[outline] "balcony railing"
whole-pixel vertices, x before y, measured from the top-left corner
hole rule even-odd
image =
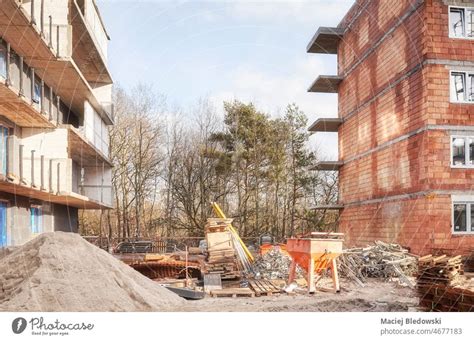
[[[94,44],[104,60],[104,62],[107,62],[107,53],[108,37],[106,32],[101,18],[99,13],[93,0],[74,0],[74,4],[76,8],[81,15],[83,21],[91,37],[94,42]]]
[[[102,102],[101,104],[103,109],[107,115],[108,115],[112,122],[115,122],[115,117],[114,104],[111,102]]]
[[[102,174],[104,172],[97,168],[90,172],[86,168],[82,173],[80,168],[70,158],[49,158],[45,155],[42,155],[34,150],[26,149],[19,139],[14,136],[9,136],[8,141],[7,179],[11,182],[53,195],[67,195],[73,193],[84,196],[86,199],[94,201],[109,207],[112,206],[112,202],[113,194],[111,185],[106,183]]]
[[[79,194],[80,194],[98,202],[102,203],[110,207],[113,205],[113,190],[112,186],[108,185],[97,186],[91,185],[79,185]]]
[[[72,48],[71,40],[72,34],[72,29],[70,25],[66,24],[59,24],[55,23],[55,18],[51,15],[46,15],[44,8],[46,0],[31,0],[28,2],[19,2],[19,4],[28,18],[31,24],[37,31],[40,36],[58,58],[71,56]]]

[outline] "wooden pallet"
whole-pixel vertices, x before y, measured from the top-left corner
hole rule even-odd
[[[264,279],[256,280],[258,279],[254,279],[249,281],[249,285],[251,289],[255,292],[256,296],[263,296],[261,295],[272,296],[273,294],[277,294],[282,292],[282,290],[273,284],[271,281]]]
[[[226,288],[228,289],[215,290],[211,291],[211,296],[215,298],[220,297],[230,297],[234,298],[239,297],[255,297],[255,293],[249,288]]]

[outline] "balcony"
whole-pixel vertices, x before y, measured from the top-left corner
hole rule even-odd
[[[20,95],[20,91],[14,87],[10,85],[0,76],[0,107],[2,115],[19,126],[24,127],[51,128],[55,126],[55,121],[30,99],[24,96]]]
[[[339,118],[318,118],[308,129],[308,131],[313,132],[338,132],[339,127],[340,127],[343,122],[343,119]]]
[[[24,62],[30,67],[34,68],[36,75],[41,79],[76,113],[82,113],[84,109],[84,101],[88,101],[98,113],[106,124],[113,125],[113,113],[110,109],[109,104],[98,101],[89,82],[73,59],[73,48],[72,44],[73,28],[67,21],[67,16],[56,18],[51,17],[43,18],[39,11],[41,0],[31,0],[22,4],[16,0],[3,0],[0,9],[0,26],[3,38],[8,42],[11,49],[24,58]],[[101,79],[98,74],[93,80]],[[61,20],[61,24],[54,23]]]
[[[339,171],[340,167],[344,166],[343,165],[343,161],[320,161],[316,163],[316,164],[312,169],[312,170],[327,171]]]
[[[46,62],[62,57],[70,56],[70,47],[68,40],[70,33],[70,26],[65,22],[61,24],[53,24],[54,18],[50,15],[46,17],[44,11],[41,11],[41,0],[17,1],[19,0],[3,0],[0,10],[0,24],[2,35],[6,40],[10,42],[17,53],[25,57],[25,61],[33,59],[42,60]]]
[[[345,31],[341,28],[323,27],[319,27],[316,33],[311,40],[307,47],[307,53],[312,53],[337,54],[338,46],[343,36],[344,32]]]
[[[95,142],[91,141],[86,137],[83,129],[79,129],[69,125],[63,125],[68,131],[68,149],[69,157],[73,159],[78,164],[84,166],[93,166],[105,163],[109,167],[113,167],[112,163],[107,154],[108,146],[104,147],[100,146],[101,143],[96,141]]]
[[[322,75],[317,78],[313,83],[308,90],[308,92],[332,93],[338,93],[338,90],[339,86],[343,79],[342,77],[330,75]]]
[[[91,83],[104,83],[109,84],[113,82],[107,66],[107,46],[109,38],[105,30],[99,13],[94,2],[90,0],[74,0],[71,6],[71,23],[73,27],[72,35],[73,47],[73,58],[77,63],[87,81]]]
[[[104,179],[104,167],[85,167],[81,170],[71,158],[49,158],[44,155],[39,155],[33,150],[26,151],[25,147],[17,137],[9,136],[8,143],[7,174],[0,174],[0,191],[6,192],[39,200],[85,209],[107,209],[112,207],[112,192],[110,169],[107,170],[108,176]]]
[[[310,208],[312,210],[340,210],[344,209],[344,205],[338,204],[327,204],[323,205],[320,205]]]

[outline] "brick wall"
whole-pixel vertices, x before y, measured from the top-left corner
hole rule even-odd
[[[339,143],[340,159],[346,159],[353,157],[373,148],[417,129],[425,125],[427,119],[426,114],[427,103],[424,101],[425,95],[423,72],[421,70],[399,83],[382,95],[379,96],[369,104],[362,108],[344,122],[339,131]]]
[[[465,253],[474,249],[474,237],[466,235],[451,235],[451,197],[447,196],[421,197],[398,201],[392,201],[345,208],[340,218],[339,229],[345,233],[345,247],[358,246],[364,246],[371,243],[375,240],[380,240],[388,242],[394,242],[410,248],[414,254],[428,254],[434,249],[444,248],[451,249],[453,253]]]
[[[422,133],[384,149],[370,154],[359,159],[344,164],[340,171],[340,201],[344,203],[383,197],[385,196],[416,192],[421,190],[427,175],[420,171],[423,162],[419,158],[426,146],[424,139],[426,133]]]
[[[424,10],[426,39],[425,42],[424,53],[427,58],[434,58],[463,61],[474,61],[474,40],[458,39],[449,38],[449,27],[448,25],[449,9],[448,5],[455,5],[467,7],[474,7],[474,1],[470,0],[466,1],[426,0],[425,11]]]
[[[454,132],[439,130],[427,130],[383,149],[347,163],[340,169],[340,202],[345,203],[422,191],[448,190],[469,191],[474,190],[474,169],[465,169],[451,168],[450,137]]]
[[[353,70],[348,73],[339,88],[339,116],[347,118],[339,131],[339,144],[340,158],[346,162],[340,171],[340,199],[342,203],[363,203],[349,205],[342,211],[340,219],[340,230],[346,233],[347,245],[364,245],[378,239],[400,243],[411,248],[415,254],[429,253],[433,249],[451,249],[455,253],[474,248],[474,236],[451,235],[451,198],[449,192],[474,190],[474,169],[453,169],[450,165],[450,129],[428,129],[427,125],[462,126],[474,126],[474,105],[450,103],[449,71],[458,69],[458,61],[465,61],[464,69],[474,62],[474,40],[449,39],[448,4],[455,4],[449,0],[427,0],[379,45],[374,52],[367,53],[405,13],[419,2],[413,1],[382,1],[359,1],[343,21],[344,26],[362,9],[362,13],[347,31],[338,51],[338,74],[343,75],[364,56],[368,57]],[[421,129],[427,129],[384,148],[376,148],[397,138]],[[363,201],[398,195],[403,199],[368,204]],[[431,192],[430,196],[406,197],[407,193],[423,192]],[[364,156],[360,155],[373,149],[377,150]],[[432,191],[442,191],[447,194],[433,194]]]
[[[338,49],[339,73],[342,74],[369,49],[373,47],[374,42],[378,40],[385,35],[388,30],[396,23],[398,19],[418,1],[414,0],[397,0],[399,1],[384,0],[374,1],[367,0],[363,1],[357,1],[351,10],[341,23],[340,26],[348,28],[343,40]],[[357,16],[361,11],[361,15]]]
[[[344,37],[342,45],[348,44],[346,49],[341,48],[338,56],[339,60],[339,74],[345,76],[339,88],[339,117],[344,117],[362,105],[387,86],[406,74],[410,70],[422,62],[423,35],[422,30],[423,22],[420,18],[422,7],[417,12],[413,14],[391,34],[387,34],[387,38],[370,54],[365,55],[367,48],[356,54],[350,47],[352,37],[358,33],[351,30]],[[343,62],[349,59],[351,60],[348,66],[358,66],[346,75],[346,67]],[[377,42],[370,37],[369,40],[373,46]],[[364,24],[369,26],[369,21]]]

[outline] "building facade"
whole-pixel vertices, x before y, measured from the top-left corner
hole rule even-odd
[[[338,133],[339,160],[323,162],[316,164],[317,169],[339,172],[339,204],[332,208],[340,210],[339,229],[346,234],[347,245],[364,245],[375,240],[393,241],[409,247],[413,253],[421,254],[441,250],[451,253],[471,252],[474,248],[474,0],[406,0],[394,1],[358,0],[337,27],[319,29],[308,46],[308,52],[337,54],[338,75],[319,76],[308,91],[338,93],[338,118],[319,119],[309,128],[310,132],[329,131]]]
[[[21,244],[42,232],[53,231],[78,231],[78,210],[83,209],[106,209],[112,207],[111,164],[109,156],[109,144],[108,127],[113,124],[112,79],[107,67],[107,46],[109,38],[94,0],[5,0],[0,2],[0,247]]]

